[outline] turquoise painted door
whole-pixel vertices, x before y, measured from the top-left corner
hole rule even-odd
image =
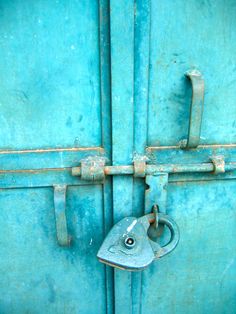
[[[204,1],[116,0],[84,1],[70,0],[2,1],[0,3],[0,83],[0,118],[1,124],[0,141],[0,200],[1,250],[0,313],[120,313],[124,314],[159,313],[236,313],[236,266],[235,257],[236,245],[235,184],[236,140],[235,72],[236,27],[235,23],[236,5],[234,0]],[[152,263],[145,271],[134,273],[114,269],[98,262],[96,254],[112,225],[126,216],[142,216],[145,211],[145,178],[136,178],[132,175],[106,176],[104,182],[94,182],[72,175],[72,169],[91,156],[100,157],[106,156],[106,164],[112,166],[132,165],[136,156],[147,156],[149,165],[163,165],[200,166],[211,165],[211,156],[224,156],[226,173],[194,171],[186,173],[168,172],[167,201],[166,212],[178,223],[181,235],[178,247],[170,255]],[[204,75],[205,95],[200,144],[197,148],[189,149],[180,148],[179,141],[188,138],[192,89],[184,72],[196,69]]]
[[[0,157],[1,178],[0,201],[1,212],[0,217],[1,232],[0,241],[1,245],[0,264],[1,275],[0,286],[0,313],[89,313],[106,312],[106,275],[104,267],[96,260],[96,254],[104,235],[104,204],[111,202],[106,199],[102,184],[91,185],[71,176],[71,167],[79,164],[81,159],[87,156],[103,154],[102,144],[107,145],[106,134],[110,135],[110,131],[106,129],[107,119],[102,122],[102,116],[108,115],[107,92],[109,85],[105,84],[107,63],[106,56],[106,7],[96,1],[31,1],[0,1],[0,47],[1,52],[0,69],[1,90],[0,95],[1,146]],[[72,240],[70,246],[66,246],[66,233],[62,206],[66,207],[68,233]],[[100,25],[100,18],[104,18],[104,22]],[[105,63],[101,72],[101,63]]]
[[[112,104],[114,127],[113,133],[114,143],[120,146],[113,148],[113,162],[132,163],[133,154],[148,155],[150,164],[175,164],[208,163],[213,155],[223,155],[226,163],[235,162],[236,120],[235,90],[236,86],[235,56],[236,46],[236,1],[179,1],[144,0],[128,1],[111,1],[111,50]],[[180,242],[175,251],[167,257],[153,263],[141,273],[131,273],[115,270],[114,280],[116,313],[160,313],[164,314],[183,313],[236,313],[236,263],[235,256],[236,204],[235,193],[236,189],[235,172],[215,175],[210,173],[169,174],[169,183],[167,187],[167,203],[166,212],[178,223],[180,230]],[[134,215],[138,217],[144,214],[145,190],[144,179],[114,178],[113,208],[115,222],[126,216]],[[200,145],[193,149],[180,149],[179,141],[187,138],[190,116],[191,86],[184,73],[189,70],[199,70],[203,75],[205,86],[205,99],[201,130]]]
[[[179,140],[187,137],[189,116],[189,105],[191,101],[191,86],[183,74],[188,70],[194,68],[199,70],[203,75],[205,83],[205,95],[200,144],[212,149],[211,155],[217,154],[225,156],[225,161],[235,160],[236,128],[236,105],[235,101],[236,75],[235,67],[236,61],[236,5],[235,1],[175,1],[151,1],[150,28],[150,60],[147,145],[152,147],[157,160],[161,159],[158,147],[177,145]],[[236,202],[235,196],[236,186],[235,175],[211,177],[196,174],[178,178],[170,177],[171,182],[168,187],[167,212],[178,221],[181,232],[181,240],[175,252],[159,264],[157,263],[144,274],[142,313],[235,313],[236,309],[236,262],[235,258]],[[195,161],[203,158],[204,146],[200,146]],[[205,156],[204,163],[208,160],[209,156]],[[175,159],[172,152],[171,161]],[[180,162],[185,155],[181,155]]]

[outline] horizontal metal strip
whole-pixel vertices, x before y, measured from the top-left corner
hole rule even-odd
[[[10,151],[0,151],[0,170],[6,170],[33,169],[56,168],[61,168],[77,166],[81,160],[89,156],[100,156],[104,154],[103,148],[99,147],[89,147],[85,148],[72,148],[64,149],[60,148],[56,149],[34,150]]]
[[[232,180],[236,179],[236,171],[230,171],[228,172],[220,174],[216,175],[215,175],[211,173],[190,173],[174,174],[170,174],[169,177],[169,182],[172,183],[198,181],[204,181],[223,180]]]
[[[9,171],[0,171],[0,188],[24,188],[43,187],[47,187],[64,184],[65,185],[90,185],[95,183],[87,181],[82,180],[78,177],[71,177],[71,168],[63,168],[61,169],[53,169],[31,170]]]
[[[45,187],[49,187],[62,184],[70,186],[77,185],[89,185],[100,184],[103,182],[97,182],[81,180],[80,177],[71,175],[71,168],[62,168],[58,169],[52,169],[30,170],[22,170],[4,171],[0,171],[0,189],[9,188],[28,188]],[[212,173],[197,173],[195,174],[187,173],[169,174],[169,182],[179,182],[200,181],[223,180],[236,179],[236,171],[230,171],[225,173],[216,175]]]
[[[180,149],[178,146],[151,147],[146,148],[147,156],[149,159],[149,163],[154,164],[183,164],[202,163],[206,163],[210,161],[210,157],[215,156],[224,156],[225,162],[228,163],[232,162],[236,162],[236,144],[229,145],[199,145],[198,148],[185,150]]]
[[[145,170],[145,175],[154,175],[159,172],[170,173],[186,173],[209,172],[214,172],[214,167],[213,163],[194,163],[190,164],[162,164],[150,165],[146,165]],[[132,175],[136,172],[134,166],[130,165],[122,165],[118,166],[104,166],[104,175]],[[236,161],[231,163],[225,164],[225,171],[231,171],[236,170]],[[80,167],[72,167],[72,176],[80,176],[82,172]]]

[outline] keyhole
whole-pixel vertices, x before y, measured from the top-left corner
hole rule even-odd
[[[135,245],[135,239],[132,237],[130,236],[124,239],[126,240],[124,242],[126,247],[129,249],[133,248]]]

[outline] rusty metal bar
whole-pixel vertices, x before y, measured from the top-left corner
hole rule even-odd
[[[204,82],[202,74],[199,71],[195,70],[191,70],[185,73],[185,75],[190,79],[192,86],[192,98],[190,110],[189,127],[187,140],[182,140],[180,144],[182,149],[183,148],[195,148],[199,145],[200,141],[201,128],[202,120],[203,109],[204,99]]]
[[[215,168],[214,164],[209,162],[209,163],[184,164],[168,164],[150,165],[146,165],[145,174],[148,175],[153,175],[160,172],[169,173],[183,173],[206,172],[214,172]],[[120,165],[118,166],[105,166],[104,171],[105,175],[133,175],[135,171],[133,165]],[[225,163],[225,171],[231,171],[236,170],[236,162],[232,162],[228,163]],[[81,167],[72,167],[72,176],[81,176]]]
[[[68,235],[67,226],[67,222],[65,210],[66,210],[66,194],[67,186],[65,185],[54,185],[54,205],[56,224],[56,228],[58,244],[61,246],[69,246],[70,244],[70,236]]]

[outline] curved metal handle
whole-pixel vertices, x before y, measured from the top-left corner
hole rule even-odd
[[[199,145],[200,141],[201,126],[204,100],[204,80],[202,74],[197,70],[190,70],[185,73],[186,76],[190,79],[192,87],[192,98],[190,112],[189,126],[188,135],[188,139],[186,140],[182,140],[180,143],[181,148],[195,148]]]
[[[169,241],[164,247],[160,247],[155,253],[155,258],[160,258],[168,254],[174,250],[178,244],[180,238],[180,234],[178,226],[174,220],[168,216],[160,213],[158,215],[158,222],[168,227],[171,233],[171,236]]]
[[[56,229],[58,244],[61,246],[69,246],[71,241],[71,237],[69,236],[67,228],[66,209],[66,197],[67,185],[54,185],[54,203],[55,213],[56,225]]]

